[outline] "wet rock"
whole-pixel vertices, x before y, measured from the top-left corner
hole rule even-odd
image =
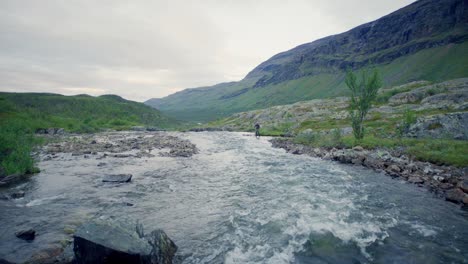
[[[394,164],[391,164],[385,169],[386,173],[393,177],[400,177],[401,175],[401,168],[398,166]],[[413,182],[416,183],[420,183],[418,182]]]
[[[383,169],[384,166],[382,162],[378,159],[372,156],[370,156],[366,158],[363,163],[364,165],[364,166],[375,169]]]
[[[457,183],[457,187],[461,189],[463,192],[468,193],[468,179],[463,179],[465,180],[460,181]]]
[[[28,230],[22,230],[15,233],[15,236],[21,239],[29,241],[34,240],[35,238],[36,233],[35,230],[31,229],[26,229]]]
[[[462,203],[465,198],[465,194],[462,190],[458,188],[455,188],[448,191],[447,190],[446,196],[446,200],[456,203]]]
[[[415,184],[425,183],[424,182],[424,181],[421,177],[417,176],[411,176],[408,178],[408,182]]]
[[[12,199],[16,199],[23,198],[25,196],[25,192],[23,191],[18,191],[20,192],[15,192],[10,195],[10,196]]]
[[[440,182],[442,182],[446,179],[444,177],[440,176],[433,176],[432,178],[437,181]]]
[[[67,264],[73,264],[74,262],[74,258],[73,243],[71,243],[67,246],[66,246],[62,253],[54,258],[54,263]]]
[[[452,184],[448,183],[441,183],[439,186],[440,189],[444,190],[448,190],[453,188],[454,186]]]
[[[357,165],[362,165],[364,160],[365,160],[365,157],[361,156],[359,156],[351,160],[351,163]]]
[[[101,162],[96,165],[99,167],[101,167],[106,165],[108,163],[102,162]]]
[[[22,180],[24,175],[18,174],[13,174],[3,177],[0,178],[0,186],[4,185],[8,185],[18,181]]]
[[[132,155],[130,154],[115,154],[111,155],[112,157],[119,158],[125,158],[132,157]]]
[[[172,260],[177,250],[177,246],[175,244],[167,235],[164,231],[159,229],[159,230],[152,231],[149,235],[145,236],[151,246],[152,250],[151,254],[152,262],[150,263],[171,264]]]
[[[462,202],[464,205],[468,205],[468,195],[465,194],[464,199],[463,197]]]
[[[112,219],[93,219],[80,226],[74,236],[74,243],[75,263],[79,264],[96,263],[129,263],[170,264],[178,248],[162,230],[155,230],[145,237],[142,226],[137,225],[133,225],[127,221],[119,221]]]
[[[132,178],[132,174],[113,174],[111,175],[107,175],[101,180],[104,182],[110,182],[121,183],[130,182]]]
[[[62,254],[64,250],[62,246],[58,245],[50,245],[50,246],[33,254],[31,257],[27,262],[28,263],[57,263],[57,259],[56,258]],[[65,262],[61,262],[59,263],[63,263]]]

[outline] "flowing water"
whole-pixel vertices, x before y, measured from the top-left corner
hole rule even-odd
[[[257,139],[237,133],[208,132],[204,133],[180,133],[176,135],[190,140],[198,146],[200,153],[190,158],[153,157],[149,158],[110,158],[99,160],[63,153],[57,159],[39,162],[41,173],[15,189],[26,190],[26,196],[21,199],[6,201],[0,200],[0,258],[21,262],[26,260],[36,251],[64,242],[78,225],[90,217],[97,215],[138,218],[147,231],[162,227],[178,246],[177,262],[186,263],[468,263],[468,213],[457,206],[435,197],[424,189],[360,167],[347,166],[310,157],[287,154],[283,149],[273,149],[266,138]],[[102,175],[110,173],[132,173],[132,183],[118,184],[101,183]],[[14,231],[34,226],[39,236],[31,243],[16,239]],[[97,163],[105,161],[107,166],[97,167]]]

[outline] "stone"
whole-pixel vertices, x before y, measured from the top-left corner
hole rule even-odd
[[[457,183],[457,187],[461,189],[463,192],[468,193],[468,179],[463,179],[465,180],[462,180]]]
[[[121,183],[130,182],[132,178],[132,174],[113,174],[111,175],[105,175],[102,181],[105,182],[110,182]]]
[[[17,173],[13,174],[11,174],[7,176],[0,178],[0,186],[4,185],[8,185],[15,182],[22,180],[24,177],[24,175]]]
[[[468,205],[468,195],[465,194],[465,195],[462,200],[462,202],[464,205]]]
[[[130,154],[113,154],[112,157],[119,158],[125,158],[132,157],[132,155]]]
[[[35,239],[36,231],[32,229],[28,229],[26,230],[22,230],[15,233],[15,236],[19,238],[27,241],[31,241]]]
[[[163,230],[156,230],[145,236],[141,225],[133,225],[130,221],[126,220],[104,219],[100,218],[90,220],[80,226],[74,236],[74,243],[75,263],[79,264],[98,263],[131,263],[154,264],[167,264],[172,263],[177,247],[171,239],[167,236]]]
[[[12,199],[16,199],[23,198],[25,196],[25,192],[23,191],[18,191],[20,192],[15,192],[10,195],[10,196]]]
[[[101,167],[106,165],[108,163],[102,162],[101,162],[96,165],[99,167]]]
[[[364,155],[360,154],[351,159],[351,163],[357,165],[362,165],[364,161],[367,158]]]
[[[415,184],[419,184],[424,182],[424,181],[421,177],[417,176],[411,176],[408,178],[408,182]]]
[[[352,148],[354,151],[362,151],[365,149],[361,146],[356,146]]]
[[[435,181],[442,182],[446,179],[444,177],[440,176],[434,176],[432,177]]]
[[[461,203],[465,197],[465,193],[460,189],[459,188],[455,188],[448,191],[447,190],[446,196],[446,200],[452,202],[457,203]]]
[[[55,259],[63,253],[63,249],[62,246],[58,245],[49,245],[48,247],[37,252],[35,252],[27,262],[28,263],[55,263]]]
[[[397,173],[401,172],[401,168],[398,166],[394,164],[391,165],[386,169],[391,172]]]
[[[167,235],[163,230],[157,229],[159,230],[152,231],[149,235],[145,236],[151,246],[152,250],[152,255],[153,263],[172,264],[172,260],[177,250],[177,246],[175,244]]]

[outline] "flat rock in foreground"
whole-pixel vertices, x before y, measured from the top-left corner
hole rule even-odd
[[[102,180],[104,182],[110,182],[121,183],[130,182],[132,178],[132,174],[113,174],[111,175],[105,175]]]
[[[175,254],[177,247],[169,237],[161,230],[156,230],[145,236],[141,226],[131,224],[111,219],[93,219],[82,225],[77,231],[74,236],[74,243],[75,263],[79,264],[92,263],[124,263],[165,264],[172,263],[172,259]]]

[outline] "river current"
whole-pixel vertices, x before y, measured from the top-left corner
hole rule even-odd
[[[100,215],[131,218],[140,221],[148,231],[161,227],[178,246],[177,263],[468,263],[468,212],[451,203],[443,201],[424,189],[370,170],[304,156],[288,154],[284,150],[272,148],[267,138],[258,139],[240,133],[204,132],[200,133],[172,133],[197,145],[200,153],[188,158],[156,157],[142,158],[108,158],[101,160],[63,153],[56,159],[39,161],[41,173],[13,188],[27,192],[24,198],[13,200],[0,200],[0,258],[23,263],[36,252],[49,247],[66,243],[74,229],[89,217]],[[102,183],[102,175],[111,173],[133,173],[132,182],[120,184]],[[34,227],[38,234],[32,243],[15,238],[14,231]],[[105,167],[96,165],[105,161]]]

